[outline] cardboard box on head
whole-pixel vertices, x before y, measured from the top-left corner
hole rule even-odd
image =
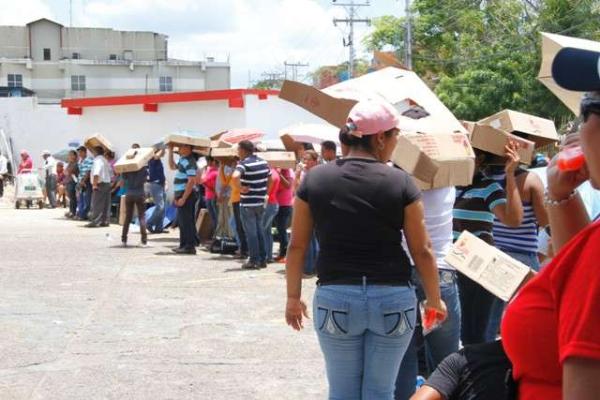
[[[106,151],[114,152],[114,148],[110,142],[102,134],[98,133],[87,137],[84,141],[84,146],[91,150],[92,150],[96,147],[102,147]]]
[[[230,159],[238,156],[238,149],[237,145],[233,145],[235,146],[225,147],[216,147],[211,148],[210,156],[216,159]]]
[[[166,137],[165,142],[166,145],[171,145],[171,144],[175,146],[175,151],[178,151],[178,147],[181,145],[189,145],[193,147],[193,151],[198,154],[207,155],[209,151],[211,144],[211,139],[206,137],[202,137],[194,136],[182,133],[175,134],[171,134]]]
[[[461,133],[431,135],[423,134],[414,134],[400,135],[398,143],[392,155],[392,162],[406,171],[411,172],[416,179],[421,189],[425,190],[443,187],[456,186],[465,186],[471,184],[474,175],[475,163],[475,155],[466,135]]]
[[[453,246],[451,250],[445,258],[446,262],[496,296],[505,301],[510,300],[522,285],[527,278],[535,274],[529,267],[514,259],[465,230],[460,236]]]
[[[534,142],[536,148],[560,141],[554,122],[550,120],[535,116],[511,110],[504,110],[477,122],[482,125],[488,125],[493,127],[510,133],[521,134],[525,134],[527,139]]]
[[[256,155],[261,158],[265,160],[271,167],[275,168],[292,169],[296,167],[296,157],[294,152],[266,151],[268,152],[257,152]]]
[[[474,148],[500,156],[505,156],[506,153],[505,148],[511,141],[515,142],[519,145],[518,152],[522,164],[530,165],[533,159],[533,155],[535,144],[534,142],[518,137],[507,132],[487,125],[476,124],[471,137],[471,143]]]
[[[116,173],[120,173],[133,172],[138,171],[147,165],[154,155],[155,150],[152,148],[140,148],[136,149],[129,149],[115,164],[114,168]]]

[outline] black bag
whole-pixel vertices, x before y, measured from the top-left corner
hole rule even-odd
[[[222,240],[219,238],[215,238],[211,244],[210,247],[210,252],[214,254],[221,254],[221,246]]]
[[[222,238],[221,241],[221,254],[232,255],[238,250],[238,246],[236,241],[234,239],[228,238]]]

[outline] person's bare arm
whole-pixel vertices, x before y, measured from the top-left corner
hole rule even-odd
[[[539,227],[546,227],[549,222],[548,213],[545,206],[544,201],[544,187],[543,183],[541,179],[537,174],[533,173],[528,173],[526,179],[526,187],[529,188],[531,197],[531,203],[533,207],[534,212]]]
[[[303,317],[308,318],[307,308],[305,303],[301,301],[303,271],[306,251],[308,247],[313,230],[313,220],[308,203],[296,197],[293,209],[291,238],[287,253],[286,262],[287,297],[286,314],[286,321],[293,329],[298,330],[303,329]]]
[[[522,224],[523,218],[523,210],[522,203],[515,176],[515,172],[520,162],[520,158],[517,152],[516,145],[512,144],[506,146],[506,152],[507,160],[505,168],[506,176],[506,198],[507,202],[505,204],[497,205],[492,211],[496,217],[504,224],[511,227],[518,227]]]
[[[597,399],[600,392],[600,361],[596,360],[579,358],[567,358],[563,364],[563,400],[593,400]]]
[[[403,229],[406,236],[408,247],[416,268],[420,276],[426,296],[428,307],[434,308],[446,315],[446,310],[441,299],[438,270],[430,239],[425,226],[424,209],[423,203],[419,200],[405,207],[404,212],[404,224]]]
[[[284,188],[289,189],[291,185],[291,184],[290,180],[292,179],[288,180],[287,178],[284,174],[280,174],[280,183]]]
[[[241,173],[239,170],[235,170],[231,177],[233,184],[240,192],[240,193],[244,193],[246,192],[242,189],[241,180]]]
[[[176,170],[177,168],[177,164],[175,163],[174,156],[173,145],[169,145],[168,160],[169,168],[172,170]]]
[[[426,385],[422,385],[417,391],[409,400],[445,400],[439,392],[433,388]]]

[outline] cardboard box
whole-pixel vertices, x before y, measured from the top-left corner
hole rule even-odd
[[[554,122],[550,120],[535,116],[511,110],[505,110],[479,121],[479,124],[488,125],[501,130],[512,133],[519,133],[526,134],[528,139],[536,143],[536,147],[540,147],[560,141]]]
[[[174,144],[175,146],[180,145],[190,145],[196,148],[209,148],[211,145],[211,138],[193,136],[184,134],[172,134],[168,135],[164,142],[167,144]]]
[[[276,168],[285,168],[283,169],[291,168],[295,168],[297,163],[295,153],[291,152],[257,152],[256,155],[261,158],[268,162],[271,167]]]
[[[103,147],[107,151],[114,152],[114,148],[110,142],[102,135],[98,133],[88,137],[84,141],[84,146],[91,150],[95,147]]]
[[[206,241],[212,239],[213,228],[211,220],[207,209],[201,209],[198,215],[196,222],[196,227],[200,241]]]
[[[417,119],[407,118],[415,122],[412,131],[432,134],[460,132],[467,133],[463,126],[420,78],[414,72],[392,67],[388,67],[368,74],[333,85],[321,91],[313,87],[296,82],[285,81],[279,96],[283,99],[294,103],[339,128],[345,124],[350,110],[359,100],[377,99],[386,101],[395,106],[401,114],[408,110],[403,110],[407,103],[416,104],[427,112],[426,116]],[[404,116],[409,117],[410,113]]]
[[[463,186],[470,185],[474,176],[475,162],[475,155],[466,135],[461,133],[435,135],[415,134],[400,135],[398,143],[392,155],[392,162],[414,176],[423,190],[452,186]]]
[[[519,144],[518,152],[522,163],[529,165],[532,161],[535,146],[534,142],[518,137],[500,129],[497,129],[488,125],[475,124],[476,125],[471,136],[471,143],[474,148],[488,152],[496,155],[503,156],[505,155],[505,148],[511,140]]]
[[[505,301],[510,300],[530,275],[534,273],[529,267],[514,259],[465,230],[461,235],[445,258],[446,262],[496,296]]]
[[[210,154],[213,158],[220,159],[224,159],[233,158],[238,156],[238,150],[237,146],[231,146],[233,147],[228,147],[212,148]]]
[[[138,149],[129,149],[115,164],[114,168],[115,172],[119,173],[133,172],[138,171],[147,165],[154,155],[154,148],[140,148]]]
[[[472,133],[475,127],[476,123],[471,121],[461,120],[461,123],[467,131],[467,135],[470,141]]]

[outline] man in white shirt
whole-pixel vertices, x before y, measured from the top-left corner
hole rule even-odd
[[[101,147],[95,147],[93,150],[95,155],[91,171],[92,195],[90,222],[85,226],[90,228],[97,227],[109,227],[111,198],[111,180],[110,165],[104,156],[105,150]]]
[[[56,198],[57,182],[56,167],[57,161],[51,154],[47,149],[42,152],[42,157],[44,160],[43,168],[45,173],[45,184],[46,194],[51,208],[56,208]]]
[[[2,198],[3,197],[4,187],[5,180],[8,174],[8,166],[7,168],[8,161],[4,154],[0,153],[0,198]]]

